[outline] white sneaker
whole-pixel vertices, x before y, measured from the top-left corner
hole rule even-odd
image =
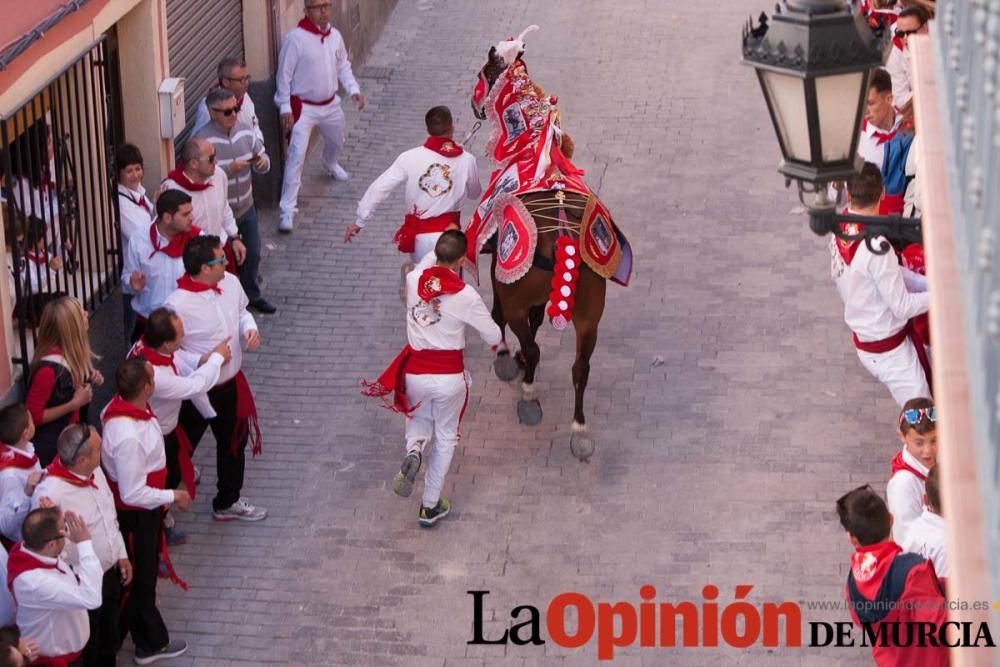
[[[267,516],[267,511],[262,508],[256,507],[250,504],[245,498],[241,497],[238,501],[228,508],[213,511],[213,518],[217,521],[229,521],[236,520],[253,522],[264,520]]]
[[[340,182],[345,182],[349,180],[349,174],[343,167],[336,163],[330,174],[333,179]]]
[[[293,229],[293,220],[291,216],[286,216],[282,215],[280,219],[278,227],[279,232],[286,233],[290,233]]]

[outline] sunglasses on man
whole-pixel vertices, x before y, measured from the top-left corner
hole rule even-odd
[[[224,266],[228,264],[228,259],[224,256],[219,257],[204,263],[210,267],[215,266],[220,264]]]
[[[211,110],[215,112],[223,114],[227,118],[234,114],[238,113],[241,109],[241,105],[238,104],[234,106],[227,108],[212,108]]]
[[[78,440],[74,446],[73,452],[69,461],[75,461],[81,449],[89,440],[93,427],[88,424],[84,424],[75,426],[81,433]]]
[[[911,409],[903,411],[900,416],[900,423],[901,427],[904,422],[910,425],[916,425],[920,423],[922,419],[926,418],[930,422],[936,422],[936,408],[932,406],[927,408]]]
[[[894,35],[902,39],[907,37],[910,35],[917,34],[923,26],[919,26],[921,27],[913,30],[896,30]]]

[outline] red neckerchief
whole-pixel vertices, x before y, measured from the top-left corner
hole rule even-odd
[[[902,39],[894,34],[892,40],[893,46],[902,52],[904,50],[904,46],[902,42]]]
[[[167,367],[171,368],[175,375],[179,375],[174,362],[174,358],[173,354],[169,355],[162,354],[147,344],[143,337],[139,339],[132,347],[127,356],[128,359],[139,357],[146,359],[153,366]]]
[[[873,127],[871,135],[876,141],[876,146],[881,146],[887,142],[894,138],[898,128],[895,128],[887,132],[885,132]],[[867,119],[863,119],[862,132],[868,132],[869,123],[868,123]]]
[[[843,260],[847,265],[851,264],[856,253],[861,244],[861,240],[851,241],[840,240],[842,239],[836,239],[837,248]],[[864,225],[856,223],[841,223],[840,226],[842,232],[851,234],[862,233],[864,230]],[[850,209],[847,209],[848,214],[852,213]]]
[[[870,600],[875,598],[895,556],[901,552],[902,548],[894,542],[890,541],[858,548],[851,558],[851,569],[857,588],[862,595]]]
[[[445,157],[456,157],[460,155],[464,152],[462,147],[454,142],[450,137],[441,137],[429,136],[423,146]]]
[[[926,475],[907,463],[904,459],[902,450],[899,450],[893,458],[891,462],[891,471],[893,476],[900,471],[906,470],[914,475],[924,483],[926,480]]]
[[[138,202],[127,189],[119,188],[119,194],[123,195],[134,204],[143,208],[148,213],[152,212],[145,196],[140,195]]]
[[[82,479],[64,466],[61,461],[58,455],[49,466],[45,469],[48,476],[56,477],[63,480],[72,485],[82,488],[98,488],[95,482],[95,477],[93,473],[86,479]]]
[[[159,246],[159,237],[155,222],[151,224],[149,232],[153,251],[148,258],[152,258],[157,252],[161,252],[172,258],[181,258],[187,243],[190,239],[199,236],[202,230],[193,224],[188,232],[177,234],[169,240],[166,246]]]
[[[304,30],[312,34],[318,35],[321,39],[321,43],[324,43],[326,38],[332,33],[332,26],[327,28],[326,31],[322,31],[316,24],[307,18],[303,18],[297,25]]]
[[[32,262],[39,266],[44,266],[49,263],[49,259],[46,250],[39,254],[33,251],[27,251],[26,254],[27,259]]]
[[[439,296],[458,293],[465,287],[465,283],[450,269],[439,266],[433,266],[424,270],[418,280],[417,291],[419,298],[428,302]]]
[[[177,282],[178,288],[184,290],[196,293],[204,292],[211,290],[218,294],[222,293],[221,288],[217,285],[209,285],[195,281],[190,275],[185,273]]]
[[[0,450],[0,470],[12,468],[23,469],[27,470],[32,469],[38,464],[38,459],[36,455],[26,456],[19,454],[14,447],[4,444]]]
[[[135,406],[123,399],[120,395],[116,394],[102,412],[101,415],[102,424],[113,418],[120,417],[126,417],[137,420],[146,421],[157,418],[155,414],[149,406],[144,410]]]
[[[23,547],[23,542],[18,542],[12,548],[10,552],[7,567],[7,586],[13,596],[13,583],[18,576],[28,571],[35,569],[53,569],[58,571],[64,573],[57,563],[51,564],[42,561],[35,555],[27,551]]]
[[[168,178],[176,182],[182,188],[194,192],[202,191],[207,189],[213,185],[211,180],[204,183],[196,183],[190,180],[184,172],[182,167],[178,166],[173,170],[168,173]]]

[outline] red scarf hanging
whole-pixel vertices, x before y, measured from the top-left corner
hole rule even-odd
[[[198,226],[192,225],[187,232],[177,234],[169,240],[166,246],[159,246],[159,236],[155,222],[151,224],[149,231],[153,251],[148,258],[152,258],[157,252],[161,252],[172,258],[182,258],[184,250],[189,240],[200,235],[202,231]]]
[[[179,423],[173,432],[178,442],[178,465],[183,483],[187,488],[192,500],[196,498],[196,485],[195,481],[196,477],[195,470],[192,459],[194,448],[182,427]]]
[[[95,477],[92,473],[88,479],[82,479],[64,466],[61,461],[58,455],[49,466],[45,469],[47,475],[61,479],[74,486],[85,488],[89,487],[96,489],[98,488],[95,482]]]
[[[873,128],[870,134],[876,141],[876,146],[881,146],[895,137],[897,131],[899,127],[897,127],[886,132],[882,131],[877,128]],[[868,134],[869,128],[869,123],[867,119],[863,119],[862,131]]]
[[[179,375],[176,367],[174,363],[174,358],[173,354],[169,355],[162,354],[147,344],[143,337],[134,344],[127,356],[128,359],[139,357],[146,359],[153,366],[167,367],[171,368],[175,375]]]
[[[48,264],[49,260],[48,255],[46,251],[42,251],[41,253],[37,253],[33,251],[27,251],[26,256],[28,260],[39,266],[44,266]]]
[[[0,454],[0,470],[9,469],[22,469],[26,470],[33,469],[38,463],[38,458],[35,454],[29,457],[18,454],[12,446],[8,445],[3,445]]]
[[[53,569],[63,573],[65,572],[60,568],[58,563],[50,564],[42,561],[35,555],[29,552],[23,548],[23,542],[18,542],[12,548],[10,552],[7,567],[7,579],[6,584],[12,595],[14,595],[13,586],[15,580],[19,575],[31,570],[38,569]]]
[[[451,374],[464,372],[464,350],[414,350],[410,345],[406,345],[375,382],[361,381],[363,395],[371,397],[383,398],[386,408],[409,416],[418,405],[410,406],[405,391],[405,374]],[[390,393],[394,394],[392,403],[385,399]]]
[[[428,302],[441,295],[450,295],[460,292],[466,285],[453,270],[440,266],[433,266],[423,271],[418,281],[417,292],[420,299]]]
[[[253,457],[258,456],[262,451],[263,441],[254,398],[248,382],[243,372],[239,371],[234,378],[237,399],[236,412],[237,421],[230,447],[235,456],[240,442],[245,436],[250,445]]]
[[[218,294],[222,293],[221,288],[217,285],[210,285],[196,281],[189,274],[184,274],[177,282],[178,288],[184,290],[196,293],[205,292],[211,290]]]
[[[312,34],[318,35],[321,39],[321,43],[324,43],[326,38],[332,33],[332,27],[329,26],[325,31],[321,30],[316,24],[307,18],[303,18],[297,25],[304,30]]]
[[[190,180],[184,172],[183,167],[179,166],[168,173],[168,178],[172,180],[184,189],[193,192],[204,191],[213,185],[211,180],[204,183],[196,183]]]
[[[904,470],[908,471],[918,477],[922,482],[926,482],[926,475],[907,463],[904,459],[902,449],[894,456],[891,462],[891,467],[892,475]]]
[[[119,188],[119,194],[124,196],[135,205],[143,208],[147,213],[151,213],[151,208],[145,196],[140,195],[138,201],[137,201],[127,189]]]
[[[157,418],[155,414],[149,406],[144,410],[135,406],[116,394],[102,412],[101,417],[102,423],[106,423],[110,419],[118,417],[126,417],[142,421],[146,421]]]
[[[462,154],[464,151],[462,147],[454,142],[450,137],[441,137],[429,136],[423,146],[445,157],[456,157]]]

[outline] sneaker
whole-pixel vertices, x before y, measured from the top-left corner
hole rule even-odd
[[[261,298],[248,304],[248,308],[264,314],[273,314],[277,312],[277,308],[264,298]]]
[[[140,650],[136,647],[134,658],[134,662],[138,665],[145,665],[154,663],[158,661],[177,657],[183,654],[187,651],[188,647],[186,642],[182,640],[171,640],[167,646],[158,651],[149,653]]]
[[[256,507],[250,504],[246,499],[241,497],[238,501],[228,508],[213,511],[213,518],[217,521],[227,521],[236,520],[253,522],[264,520],[267,516],[267,512],[265,509]]]
[[[187,535],[185,531],[181,530],[175,526],[165,527],[166,539],[168,546],[172,547],[186,544],[187,540]]]
[[[435,507],[431,509],[421,506],[418,517],[418,522],[420,526],[427,528],[434,526],[438,521],[448,515],[450,511],[450,502],[442,496]]]
[[[402,464],[399,472],[397,472],[392,481],[392,487],[394,492],[401,497],[410,497],[416,476],[421,466],[422,458],[420,451],[412,451],[407,454]]]
[[[349,174],[340,164],[336,164],[330,173],[331,177],[335,180],[341,182],[345,182],[349,180]]]
[[[293,229],[293,220],[291,216],[282,216],[279,221],[278,231],[282,233],[291,233]]]

